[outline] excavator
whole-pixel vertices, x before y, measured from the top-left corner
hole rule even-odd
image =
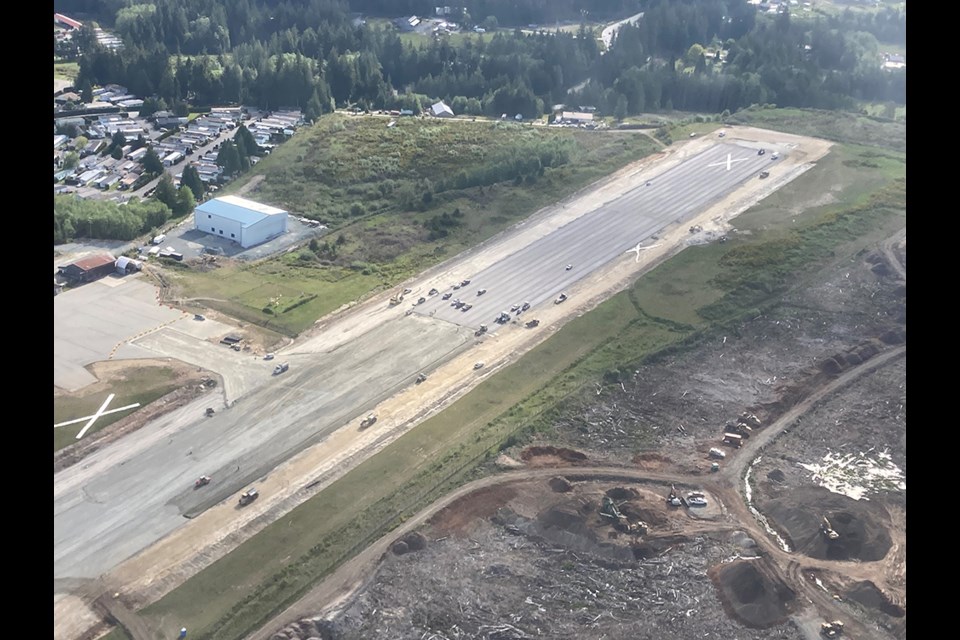
[[[603,497],[603,503],[599,512],[601,516],[611,521],[616,529],[624,533],[631,533],[641,535],[646,534],[648,527],[644,522],[631,523],[627,517],[620,512],[615,502],[608,496]]]
[[[820,531],[827,539],[831,541],[839,539],[839,535],[832,527],[829,521],[826,516],[822,516],[822,521],[820,525]]]

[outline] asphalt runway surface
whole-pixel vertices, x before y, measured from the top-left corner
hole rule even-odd
[[[289,356],[290,370],[275,377],[264,371],[264,385],[209,419],[202,414],[210,399],[202,398],[159,419],[110,446],[55,475],[54,490],[54,578],[94,578],[177,528],[184,520],[236,494],[303,449],[319,441],[341,425],[368,410],[393,391],[411,384],[418,371],[430,368],[468,344],[473,335],[459,327],[400,317],[380,325],[346,348],[338,348],[324,354]],[[195,491],[192,482],[201,475],[212,476],[212,484]]]
[[[391,318],[350,342],[323,353],[286,355],[291,370],[276,377],[264,371],[264,384],[211,418],[202,417],[209,399],[202,398],[155,421],[54,476],[54,578],[96,577],[173,531],[187,518],[239,493],[281,463],[349,421],[358,419],[384,398],[409,385],[420,371],[432,369],[472,345],[474,329],[482,322],[495,332],[494,316],[525,300],[535,307],[525,314],[532,317],[537,305],[548,301],[596,269],[618,259],[636,259],[626,251],[650,239],[668,225],[684,222],[775,163],[769,155],[757,156],[757,147],[736,143],[719,143],[654,177],[649,186],[642,186],[553,231],[473,276],[468,287],[453,293],[476,306],[466,313],[454,309],[438,295],[414,308],[419,315]],[[193,480],[203,474],[213,477],[211,484],[194,492]],[[489,289],[484,296],[475,295],[479,288]]]
[[[735,143],[720,143],[670,169],[643,185],[556,230],[468,279],[470,284],[454,291],[452,286],[413,308],[413,312],[476,329],[484,323],[492,334],[500,325],[494,322],[502,311],[515,318],[522,314],[510,312],[513,306],[529,302],[532,308],[522,315],[532,318],[537,304],[552,300],[579,280],[616,259],[635,260],[635,253],[630,250],[644,244],[648,246],[659,231],[674,223],[682,223],[728,194],[745,181],[759,179],[759,172],[777,163],[770,152],[758,156],[759,148]],[[456,299],[474,305],[466,312],[451,305]],[[442,300],[444,293],[452,293],[451,299]]]

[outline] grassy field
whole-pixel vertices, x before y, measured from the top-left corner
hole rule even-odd
[[[112,381],[109,386],[89,396],[75,398],[71,397],[54,397],[54,424],[94,414],[112,392],[117,397],[106,410],[137,403],[144,406],[173,391],[183,384],[174,378],[174,371],[168,367],[157,366],[139,368],[127,374],[124,379]],[[76,436],[86,423],[80,423],[56,428],[54,434],[54,452],[76,441]],[[90,435],[104,428],[136,410],[135,409],[106,415],[98,419],[85,435]]]
[[[791,109],[774,109],[752,108],[739,111],[728,119],[730,123],[769,128],[796,134],[813,136],[843,143],[879,147],[906,152],[906,124],[849,112]]]
[[[75,62],[61,62],[59,63],[54,63],[54,78],[58,79],[74,81],[77,77],[79,73],[79,63]]]
[[[398,119],[395,127],[387,128],[385,118],[333,115],[302,131],[267,157],[225,193],[232,193],[257,176],[264,176],[254,191],[258,199],[322,221],[332,227],[326,239],[280,257],[252,265],[228,265],[209,272],[178,270],[175,278],[181,297],[210,299],[209,305],[245,320],[293,336],[323,315],[366,294],[394,286],[406,278],[482,242],[543,207],[656,150],[656,145],[646,136],[535,127],[511,123]]]
[[[157,624],[183,623],[201,638],[238,639],[289,604],[344,560],[445,492],[490,468],[485,463],[501,450],[520,445],[529,434],[546,428],[567,397],[614,369],[622,369],[667,349],[694,348],[698,339],[778,299],[791,286],[801,286],[805,275],[890,233],[905,223],[905,155],[846,145],[835,149],[819,166],[736,220],[737,226],[751,234],[736,234],[732,242],[686,250],[639,280],[634,286],[566,325],[551,338],[438,415],[414,429],[386,449],[143,612]],[[817,205],[810,196],[837,185],[832,201]]]

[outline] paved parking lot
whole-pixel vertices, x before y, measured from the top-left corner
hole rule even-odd
[[[155,286],[139,274],[122,277],[112,275],[92,283],[66,291],[54,297],[54,385],[70,392],[97,381],[84,366],[107,359],[118,344],[183,317],[183,313],[158,304]],[[125,346],[120,358],[155,358],[157,353],[133,346]]]

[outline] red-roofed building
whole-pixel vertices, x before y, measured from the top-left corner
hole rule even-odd
[[[116,259],[109,255],[98,255],[81,259],[74,263],[60,267],[57,274],[71,284],[90,282],[111,273],[115,270]]]
[[[70,18],[61,14],[55,13],[54,16],[55,23],[59,24],[72,29],[79,29],[83,26],[81,22]]]

